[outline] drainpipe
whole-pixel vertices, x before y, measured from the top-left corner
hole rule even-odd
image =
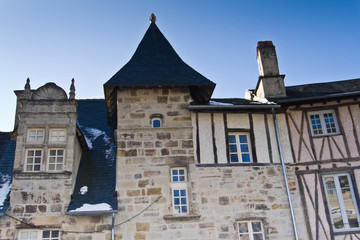
[[[114,213],[112,213],[112,226],[111,239],[114,240],[115,240],[115,231],[114,227],[115,217]]]
[[[278,124],[275,113],[274,108],[272,108],[272,114],[276,132],[276,137],[278,145],[278,149],[280,154],[280,159],[282,167],[282,170],[285,182],[286,189],[289,203],[291,215],[292,220],[295,239],[298,240],[298,236],[297,232],[296,223],[292,202],[287,178],[286,170],[283,157],[280,139]]]

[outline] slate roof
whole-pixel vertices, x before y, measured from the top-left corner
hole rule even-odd
[[[9,198],[12,180],[13,166],[15,153],[16,143],[11,137],[9,132],[0,132],[0,216],[4,214],[7,210],[9,206]]]
[[[116,178],[116,143],[114,137],[115,126],[110,126],[107,121],[107,117],[105,100],[78,100],[78,105],[77,109],[78,115],[78,126],[84,136],[89,148],[89,151],[83,151],[80,163],[75,186],[71,201],[67,210],[67,214],[79,215],[86,214],[92,214],[108,212],[113,212],[117,210],[117,199],[115,190]],[[87,204],[100,204],[105,203],[111,207],[110,211],[95,211],[85,210],[83,211],[75,210]],[[85,186],[89,190],[84,194],[80,194],[80,189]]]
[[[350,80],[336,81],[330,82],[309,84],[293,86],[286,87],[286,97],[280,98],[274,98],[268,99],[278,102],[276,103],[286,104],[299,103],[304,102],[329,100],[347,97],[360,97],[360,79],[352,79]]]
[[[161,32],[155,23],[151,23],[149,27],[131,59],[112,77],[104,84],[105,96],[110,119],[114,120],[114,114],[116,114],[116,101],[114,89],[128,87],[134,87],[185,86],[190,88],[190,93],[195,100],[201,102],[207,102],[210,98],[215,87],[214,83],[196,71],[184,62],[175,51],[168,41]]]

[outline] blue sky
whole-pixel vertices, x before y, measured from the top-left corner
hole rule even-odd
[[[54,82],[68,92],[72,78],[75,78],[76,98],[103,98],[103,84],[125,64],[131,57],[149,25],[149,16],[153,11],[157,18],[157,25],[183,60],[199,72],[217,84],[213,97],[243,97],[246,89],[251,89],[256,86],[258,75],[256,56],[257,41],[272,40],[276,48],[281,75],[285,74],[285,85],[294,85],[360,78],[360,0],[336,1],[270,1],[266,0],[242,1],[238,0],[216,1],[189,0],[175,1],[163,0],[143,1],[137,0],[131,1],[57,0],[0,0],[0,78],[1,82],[0,95],[0,131],[11,131],[13,127],[16,99],[13,90],[22,90],[29,76],[33,90],[49,82]]]

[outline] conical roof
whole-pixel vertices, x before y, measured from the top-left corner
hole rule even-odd
[[[150,25],[144,36],[131,59],[111,78],[104,85],[105,95],[109,116],[109,121],[117,107],[112,105],[116,104],[115,100],[116,88],[136,87],[161,87],[166,86],[177,87],[189,87],[191,94],[195,101],[200,102],[207,102],[210,98],[215,87],[214,83],[196,71],[188,65],[181,59],[153,21]]]

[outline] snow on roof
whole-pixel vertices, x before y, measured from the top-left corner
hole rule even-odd
[[[11,177],[8,175],[3,175],[0,180],[0,184],[1,182],[3,183],[1,184],[0,185],[0,210],[3,208],[5,201],[11,189]]]
[[[70,210],[69,212],[89,212],[104,211],[108,211],[112,210],[112,209],[110,205],[106,203],[94,204],[89,204],[85,203],[80,207],[74,210]]]

